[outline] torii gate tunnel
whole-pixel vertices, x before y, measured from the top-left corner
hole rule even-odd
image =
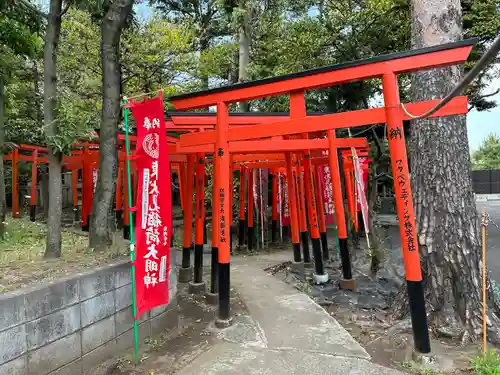
[[[415,349],[422,353],[430,353],[430,347],[419,253],[403,125],[403,120],[410,120],[401,107],[397,78],[398,74],[465,63],[476,40],[467,40],[458,42],[324,67],[307,71],[171,97],[170,99],[176,110],[185,110],[217,106],[215,130],[180,136],[180,148],[215,144],[215,177],[214,192],[220,202],[213,202],[213,224],[219,228],[219,308],[217,324],[221,325],[230,324],[231,316],[229,297],[230,285],[230,253],[228,228],[231,209],[229,191],[230,151],[234,141],[248,150],[256,149],[260,139],[326,131],[334,195],[340,190],[340,176],[332,171],[338,171],[338,158],[334,146],[336,129],[364,126],[386,122],[394,182],[397,210],[400,228]],[[310,117],[306,117],[304,91],[372,78],[381,78],[384,98],[384,107],[368,109]],[[290,95],[290,119],[262,125],[229,127],[228,104],[236,102],[242,102],[277,95]],[[430,117],[467,114],[467,97],[462,96],[454,99]],[[440,100],[405,104],[410,113],[423,113],[434,107]],[[339,229],[339,243],[341,252],[348,253],[346,234]],[[285,142],[298,142],[275,139],[275,149],[290,155]],[[306,149],[310,143],[318,140],[302,139],[303,145],[294,149]],[[291,159],[287,156],[287,165]]]

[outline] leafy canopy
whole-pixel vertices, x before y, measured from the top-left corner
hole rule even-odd
[[[500,136],[495,134],[490,134],[482,143],[478,150],[472,153],[473,168],[477,170],[480,169],[500,169]]]

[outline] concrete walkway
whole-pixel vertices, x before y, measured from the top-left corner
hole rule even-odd
[[[235,316],[233,325],[219,333],[221,340],[213,347],[198,357],[177,374],[182,375],[268,374],[273,375],[307,374],[354,375],[368,374],[379,375],[397,375],[402,373],[371,363],[368,354],[337,321],[306,295],[298,292],[290,286],[263,271],[264,267],[289,259],[290,255],[281,253],[265,256],[239,258],[235,256],[231,269],[231,283],[247,308],[249,315]]]

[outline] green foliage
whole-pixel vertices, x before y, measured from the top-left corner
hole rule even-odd
[[[474,367],[474,375],[500,375],[500,354],[494,349],[489,349],[487,353],[486,357],[479,355],[472,360],[472,363]]]
[[[0,16],[0,44],[9,47],[13,53],[33,57],[41,50],[41,39],[31,31],[29,27],[17,21],[4,17]]]
[[[484,169],[500,169],[500,136],[492,134],[490,134],[483,142],[479,148],[472,155],[473,169],[479,170]]]
[[[98,24],[93,21],[92,15],[85,11],[71,8],[63,19],[59,55],[59,90],[60,98],[58,110],[59,134],[51,139],[46,141],[62,151],[67,149],[77,139],[86,139],[89,130],[100,127],[100,114],[102,109],[101,88],[102,74],[100,66],[100,32]],[[130,95],[141,92],[149,92],[168,86],[164,91],[165,97],[176,92],[175,82],[183,70],[191,64],[192,58],[186,53],[193,38],[193,31],[186,26],[174,24],[155,15],[147,23],[132,25],[123,32],[121,40],[122,78],[123,92]]]
[[[198,62],[197,69],[197,74],[201,77],[210,77],[214,79],[223,80],[229,76],[234,63],[233,59],[238,47],[233,43],[221,43],[223,44],[218,44],[201,52]]]
[[[172,87],[179,83],[184,72],[194,66],[193,56],[189,54],[190,46],[194,39],[194,30],[187,25],[177,25],[170,21],[163,19],[156,13],[147,23],[125,30],[122,39],[122,53],[124,90],[129,93],[148,92],[167,87]]]

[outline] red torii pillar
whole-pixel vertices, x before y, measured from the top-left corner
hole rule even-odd
[[[248,195],[247,224],[247,238],[248,250],[253,250],[255,232],[254,231],[254,194],[253,196],[254,188],[254,169],[248,169],[248,192],[247,190]]]
[[[302,175],[302,171],[299,154],[296,154],[296,167],[294,168],[296,189],[296,196],[298,212],[298,218],[300,234],[300,238],[302,246],[303,257],[304,265],[307,269],[311,267],[311,261],[309,249],[309,245],[307,229],[307,223],[305,203],[304,188],[303,180]]]
[[[308,205],[309,220],[315,267],[315,271],[312,276],[318,284],[328,282],[328,274],[325,273],[324,268],[322,252],[317,211],[317,205],[314,190],[314,186],[311,167],[310,156],[310,151],[306,150],[303,154],[304,175],[301,182],[305,187],[306,197]],[[305,100],[304,91],[298,91],[290,93],[290,112],[293,118],[302,118],[307,116],[305,104]],[[309,256],[309,248],[304,248],[304,262],[308,261],[305,255]],[[305,138],[309,138],[306,133]],[[308,235],[306,230],[305,237]]]
[[[184,189],[184,225],[182,259],[182,266],[179,270],[179,282],[188,282],[192,280],[193,270],[190,261],[190,255],[192,247],[192,225],[193,203],[193,190],[195,162],[195,155],[190,153],[187,157],[187,169]]]
[[[12,210],[12,216],[15,218],[21,217],[20,212],[19,203],[20,205],[19,198],[19,189],[18,172],[19,150],[17,147],[12,150]]]
[[[321,242],[323,258],[324,261],[329,261],[330,257],[329,258],[329,253],[327,237],[326,228],[326,219],[325,214],[324,199],[317,169],[318,168],[315,164],[313,171],[314,175],[314,181],[316,196],[318,199],[317,206],[318,204],[318,212]]]
[[[430,353],[430,344],[426,314],[424,291],[424,285],[421,271],[416,230],[415,215],[413,206],[411,185],[410,180],[403,125],[400,109],[401,104],[399,94],[399,89],[396,75],[392,72],[382,75],[382,83],[387,123],[387,130],[392,169],[397,210],[401,236],[407,283],[407,287],[415,346],[420,353]]]
[[[278,174],[277,169],[272,169],[272,215],[271,220],[272,218],[271,225],[271,240],[273,244],[277,243],[277,237],[279,224],[278,203]]]
[[[292,154],[288,151],[285,155],[286,168],[287,172],[286,179],[287,177],[288,199],[288,204],[290,212],[290,225],[292,242],[294,262],[292,265],[292,267],[301,269],[303,265],[302,263],[300,244],[299,227],[297,196],[295,181],[294,174],[293,176],[294,171],[292,159]]]
[[[194,265],[193,281],[189,283],[189,293],[196,294],[205,293],[206,289],[206,284],[203,280],[203,265],[204,221],[205,223],[204,216],[205,214],[204,205],[205,169],[205,158],[203,153],[197,153],[196,156],[197,161],[196,170],[196,184],[195,231]]]
[[[227,209],[231,209],[228,192],[229,188],[230,160],[229,150],[227,136],[227,132],[229,125],[228,104],[220,101],[217,105],[217,116],[215,152],[215,161],[217,178],[215,182],[216,192],[219,196],[219,206],[214,208],[215,213],[214,218],[219,220],[219,252],[218,256],[219,264],[219,315],[216,324],[219,327],[226,327],[232,323],[230,308],[230,252],[228,230],[230,226],[230,215]]]
[[[245,207],[246,201],[245,196],[246,188],[245,190],[247,171],[244,166],[241,166],[240,171],[240,178],[239,201],[239,219],[238,240],[238,244],[240,248],[244,248],[245,238],[245,227],[246,223],[245,216]]]
[[[216,190],[218,176],[216,172],[217,167],[214,159],[212,174],[212,233],[211,240],[212,244],[211,255],[211,260],[210,291],[207,295],[207,301],[211,304],[216,304],[219,300],[219,266],[220,228],[219,229],[220,223],[218,219],[218,210],[220,207],[220,195]]]
[[[36,186],[37,188],[37,171],[38,155],[38,151],[36,148],[32,153],[32,174],[31,181],[30,204],[30,220],[34,223],[36,220],[36,215],[37,191]]]

